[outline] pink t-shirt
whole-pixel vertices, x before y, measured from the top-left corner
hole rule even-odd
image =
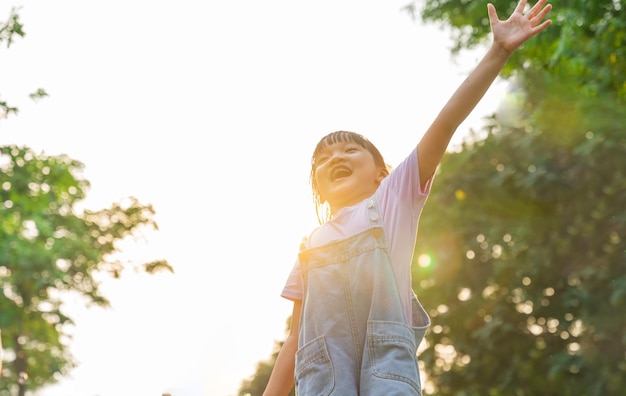
[[[424,191],[420,189],[417,149],[414,149],[409,156],[383,179],[376,192],[382,219],[384,231],[388,241],[391,260],[407,319],[411,324],[411,299],[413,295],[411,275],[411,263],[416,239],[419,218],[432,184],[432,178],[428,182]],[[366,206],[367,199],[355,205],[342,208],[332,219],[315,229],[308,241],[310,247],[317,247],[333,241],[349,237],[369,228],[369,218]],[[284,286],[281,296],[290,300],[301,300],[303,295],[303,282],[297,258],[296,262]]]

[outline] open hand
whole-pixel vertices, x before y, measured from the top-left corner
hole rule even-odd
[[[488,14],[494,43],[509,53],[513,52],[517,48],[530,38],[547,28],[551,23],[551,19],[543,20],[552,8],[551,4],[546,4],[546,0],[540,0],[524,14],[527,0],[520,0],[513,13],[507,20],[499,20],[494,4],[488,3]]]

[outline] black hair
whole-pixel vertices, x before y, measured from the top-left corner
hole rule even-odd
[[[323,149],[333,144],[340,142],[352,142],[358,144],[371,153],[377,166],[385,168],[389,170],[388,166],[385,162],[382,155],[375,145],[362,135],[354,132],[341,130],[332,132],[321,138],[316,147],[311,158],[310,182],[312,189],[312,193],[317,217],[320,224],[322,224],[330,219],[331,214],[330,209],[326,203],[321,201],[321,199],[315,178],[317,157]]]

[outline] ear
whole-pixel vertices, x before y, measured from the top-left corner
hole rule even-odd
[[[389,169],[386,167],[380,167],[376,178],[376,182],[379,184],[383,179],[389,175]]]

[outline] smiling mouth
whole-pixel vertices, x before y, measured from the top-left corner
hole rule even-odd
[[[331,181],[333,182],[339,179],[341,179],[349,176],[353,173],[347,168],[343,167],[339,167],[335,169],[334,169],[332,173],[331,174]]]

